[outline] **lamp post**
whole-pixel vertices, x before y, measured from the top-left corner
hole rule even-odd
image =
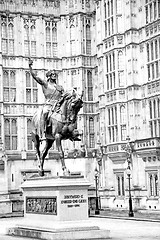
[[[131,171],[130,166],[128,166],[127,171],[128,180],[129,186],[129,217],[134,217],[133,209],[132,207],[132,203],[131,188],[131,180],[130,182],[131,178]]]
[[[131,163],[131,159],[132,149],[131,145],[129,141],[130,139],[128,135],[126,139],[128,141],[126,145],[127,161],[128,165],[126,173],[127,173],[128,179],[129,195],[129,217],[134,217],[134,215],[132,206],[132,202],[131,187],[131,169],[130,167]]]
[[[99,176],[98,175],[99,173],[96,167],[95,172],[95,180],[96,194],[96,206],[95,213],[97,216],[100,212],[99,209],[99,205],[98,192],[98,178]]]

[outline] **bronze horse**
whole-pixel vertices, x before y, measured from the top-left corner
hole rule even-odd
[[[32,121],[33,128],[32,133],[32,140],[34,143],[36,151],[37,158],[38,160],[39,174],[40,176],[44,176],[44,171],[43,167],[45,158],[54,141],[56,141],[56,145],[59,153],[59,157],[61,161],[63,173],[64,175],[69,174],[69,172],[66,167],[64,157],[64,152],[63,150],[61,141],[69,139],[69,140],[74,141],[79,135],[77,128],[76,130],[77,120],[77,115],[83,105],[83,101],[82,99],[83,93],[80,97],[74,89],[74,95],[69,98],[65,99],[59,108],[49,112],[49,118],[47,118],[46,130],[44,135],[45,137],[40,136],[38,129],[42,130],[41,129],[41,123],[37,120],[36,115],[39,114],[37,110],[34,115]],[[45,142],[43,149],[44,150],[40,150],[40,146]]]

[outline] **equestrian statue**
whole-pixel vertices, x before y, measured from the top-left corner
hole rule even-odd
[[[32,119],[32,140],[34,144],[38,161],[39,173],[40,176],[44,176],[44,171],[43,167],[45,158],[54,141],[56,141],[56,145],[58,150],[62,166],[63,174],[68,176],[69,172],[66,167],[64,157],[64,152],[62,146],[62,140],[81,141],[78,130],[76,129],[77,125],[77,115],[83,105],[83,99],[82,101],[83,94],[79,95],[75,89],[70,92],[65,92],[62,86],[57,84],[58,75],[55,70],[47,72],[46,76],[48,80],[44,80],[38,77],[34,70],[32,69],[33,61],[29,58],[29,66],[30,72],[34,80],[42,86],[42,90],[45,98],[45,102],[43,106],[36,111]]]

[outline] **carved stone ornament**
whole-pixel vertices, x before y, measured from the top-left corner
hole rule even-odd
[[[57,215],[57,198],[55,197],[26,197],[26,213],[44,214],[55,215]]]

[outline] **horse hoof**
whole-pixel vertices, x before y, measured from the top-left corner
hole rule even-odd
[[[44,175],[44,170],[39,170],[39,176],[43,177]]]
[[[63,169],[63,175],[66,176],[70,176],[70,171],[67,169]]]

